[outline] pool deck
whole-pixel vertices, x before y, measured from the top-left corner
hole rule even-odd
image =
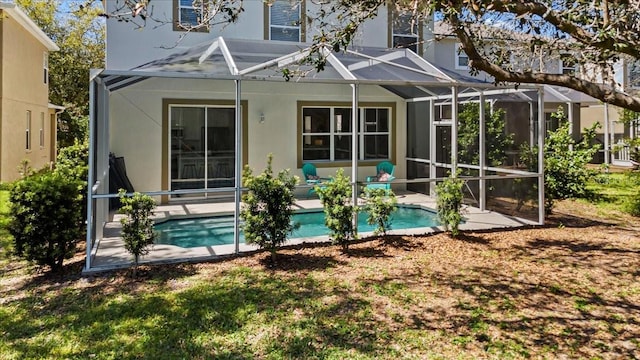
[[[122,240],[119,236],[121,227],[119,219],[122,215],[115,215],[112,222],[105,224],[104,235],[94,248],[92,252],[92,262],[90,270],[85,269],[83,273],[101,272],[131,266],[133,262],[132,257],[125,249]],[[203,261],[215,259],[222,256],[228,256],[235,253],[235,246],[231,244],[191,248],[183,248],[171,245],[153,245],[149,253],[141,258],[140,264],[154,264]],[[210,202],[208,203],[191,203],[171,204],[158,206],[155,212],[155,219],[157,223],[171,219],[201,217],[234,213],[235,204],[228,202]],[[535,225],[536,222],[504,215],[490,211],[483,211],[474,207],[463,205],[463,212],[464,223],[460,225],[460,230],[482,230],[517,227]],[[397,194],[399,205],[405,204],[435,209],[435,198],[417,193]],[[397,235],[418,235],[442,231],[443,227],[428,227],[397,230],[391,230],[388,234]],[[316,199],[298,199],[294,205],[296,210],[309,210],[322,208],[320,201]],[[285,245],[329,241],[328,235],[315,237],[291,239]],[[240,252],[249,252],[257,250],[257,246],[240,243],[239,248]],[[373,234],[369,232],[358,233],[361,239]]]

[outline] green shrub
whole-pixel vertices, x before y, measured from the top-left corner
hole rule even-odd
[[[438,219],[442,224],[444,226],[445,230],[450,232],[453,237],[457,236],[459,232],[459,225],[462,221],[462,217],[460,212],[462,204],[463,196],[462,188],[464,184],[464,181],[452,175],[436,185],[436,206]]]
[[[572,198],[586,197],[590,195],[587,186],[588,181],[596,177],[597,171],[588,169],[586,165],[590,162],[599,148],[600,144],[590,145],[593,139],[599,123],[595,123],[592,127],[584,129],[583,138],[578,142],[574,141],[569,131],[570,125],[565,116],[562,107],[559,107],[557,112],[552,114],[552,117],[558,119],[559,127],[556,131],[548,131],[545,141],[544,150],[545,212],[550,213],[557,200]],[[537,171],[537,147],[521,147],[520,158],[530,171]],[[532,191],[538,191],[536,186]]]
[[[391,189],[375,188],[365,188],[364,192],[366,204],[363,209],[368,213],[367,222],[370,225],[376,225],[374,232],[375,235],[381,234],[386,235],[387,231],[391,228],[390,219],[391,215],[397,208],[397,198]]]
[[[81,212],[83,221],[86,220],[86,201],[87,191],[88,169],[88,141],[80,142],[77,140],[71,145],[60,149],[57,156],[55,167],[55,171],[66,177],[75,179],[79,181],[78,192],[82,196],[81,207]]]
[[[155,200],[150,196],[136,192],[131,196],[126,196],[126,191],[122,188],[119,193],[121,205],[120,213],[127,216],[120,219],[122,226],[121,236],[124,242],[126,250],[133,255],[135,264],[134,271],[135,276],[140,257],[149,253],[149,247],[153,242],[156,236],[153,227],[154,223],[152,219],[156,205]]]
[[[357,232],[353,222],[354,217],[357,211],[357,207],[352,202],[352,186],[349,177],[344,176],[344,171],[340,167],[332,180],[320,186],[316,186],[315,189],[319,196],[323,205],[325,216],[325,224],[330,231],[330,236],[333,242],[342,246],[343,251],[348,250],[349,242],[357,237]]]
[[[72,257],[75,252],[76,244],[81,234],[82,219],[81,208],[81,197],[78,192],[79,183],[76,179],[68,178],[57,172],[44,171],[26,177],[15,182],[10,193],[10,218],[9,231],[13,235],[16,254],[40,265],[47,265],[55,272],[62,269],[64,259]]]
[[[269,153],[267,167],[262,173],[256,176],[248,166],[243,171],[243,184],[247,189],[247,193],[243,195],[243,206],[240,215],[244,222],[242,226],[247,244],[255,244],[262,248],[270,251],[273,260],[275,260],[277,247],[286,242],[288,236],[297,226],[291,223],[293,213],[294,190],[299,178],[290,174],[288,170],[281,171],[275,177],[272,168],[272,160],[273,156]]]

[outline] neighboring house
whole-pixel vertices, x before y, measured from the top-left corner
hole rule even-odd
[[[624,138],[638,136],[631,133],[637,131],[637,127],[626,127],[619,121],[620,115],[620,109],[614,106],[608,106],[599,101],[584,94],[570,89],[553,86],[545,86],[545,129],[554,131],[558,125],[556,121],[550,115],[562,106],[566,115],[571,117],[573,138],[579,141],[582,129],[591,127],[596,122],[600,123],[600,127],[596,131],[596,139],[602,146],[600,153],[593,161],[611,163],[630,166],[630,162],[619,162],[615,150],[608,155],[613,146]],[[461,44],[448,25],[440,21],[433,22],[432,38],[425,39],[426,46],[425,57],[436,65],[447,69],[452,72],[469,76],[468,57],[460,48]],[[543,64],[544,70],[551,73],[574,74],[581,75],[582,69],[567,57],[550,59]],[[638,87],[640,76],[637,66],[624,62],[617,72],[617,79],[623,89],[633,89]],[[516,139],[526,140],[526,135],[520,124],[514,121],[507,121],[506,131],[515,134]],[[492,77],[484,72],[480,72],[473,77],[485,81],[492,81]],[[510,108],[506,105],[507,117]],[[607,119],[609,124],[605,126]],[[605,146],[609,147],[606,151]]]
[[[56,158],[56,141],[57,113],[63,108],[48,103],[49,82],[48,77],[48,60],[49,52],[59,50],[55,43],[22,11],[12,3],[0,2],[0,181],[5,182],[16,180],[20,177],[19,167],[26,158],[31,168],[38,169],[51,163]]]

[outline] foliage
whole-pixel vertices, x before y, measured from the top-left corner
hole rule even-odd
[[[381,234],[386,235],[387,231],[391,228],[390,218],[392,213],[397,209],[397,199],[394,193],[391,189],[365,187],[364,191],[366,204],[363,209],[368,213],[367,223],[371,225],[376,225],[374,232],[375,235]]]
[[[73,144],[59,150],[56,160],[56,171],[86,182],[88,173],[88,141],[79,141],[75,139]]]
[[[58,148],[62,148],[72,146],[77,141],[84,142],[88,142],[88,123],[89,119],[88,116],[78,114],[78,110],[75,108],[70,108],[58,116]]]
[[[450,231],[451,235],[455,237],[459,234],[459,225],[462,221],[461,210],[463,195],[462,188],[465,181],[452,174],[447,178],[436,185],[436,207],[438,219],[443,225],[446,231]]]
[[[629,194],[618,196],[623,198],[624,200],[622,208],[624,211],[634,216],[640,217],[640,172],[635,171],[633,172],[629,172],[625,173],[623,178],[618,184],[626,191],[631,192]]]
[[[480,103],[468,103],[463,105],[458,117],[459,124],[458,133],[458,158],[459,163],[472,164],[479,165],[479,133]],[[510,148],[513,144],[513,135],[505,133],[505,113],[504,109],[495,109],[492,113],[489,104],[485,108],[485,136],[486,162],[488,166],[501,166],[506,158],[506,150]]]
[[[247,244],[257,244],[261,248],[269,250],[274,260],[277,248],[287,241],[287,237],[297,226],[291,222],[293,213],[294,189],[299,180],[297,176],[292,176],[288,170],[282,170],[275,177],[272,168],[272,154],[268,154],[267,168],[260,175],[254,175],[250,167],[246,166],[243,173],[243,184],[248,190],[243,196],[243,206],[240,215],[244,222],[242,226]]]
[[[78,181],[78,192],[81,197],[81,214],[83,221],[86,220],[86,208],[87,204],[86,200],[87,192],[88,170],[88,142],[87,140],[80,142],[76,139],[72,145],[60,149],[57,155],[55,167],[54,171],[60,173],[61,175]]]
[[[128,252],[134,256],[135,266],[137,268],[139,261],[139,257],[148,254],[150,245],[152,244],[156,236],[153,229],[154,222],[152,218],[156,204],[154,199],[148,195],[136,192],[131,196],[126,196],[126,190],[120,189],[119,193],[121,205],[120,213],[127,216],[120,219],[122,225],[121,236],[124,242],[125,248]],[[134,269],[134,275],[136,270]]]
[[[561,199],[585,197],[589,195],[587,184],[596,174],[595,170],[588,169],[586,165],[590,162],[599,148],[599,144],[591,145],[596,129],[600,126],[597,122],[591,127],[583,130],[583,138],[578,142],[574,141],[569,130],[570,125],[565,116],[563,109],[559,107],[557,112],[552,114],[552,117],[558,119],[559,125],[558,129],[554,131],[548,131],[545,139],[544,152],[545,198],[545,213],[550,213],[556,201]],[[521,147],[520,158],[530,171],[537,171],[537,147]],[[538,190],[532,187],[532,191]]]
[[[105,32],[104,21],[96,16],[102,11],[100,3],[85,2],[80,7],[75,4],[67,4],[64,8],[59,1],[37,0],[16,0],[17,5],[21,7],[30,18],[59,46],[60,50],[49,53],[49,101],[54,104],[65,106],[66,110],[59,117],[59,146],[64,147],[73,144],[74,139],[84,140],[87,132],[87,119],[89,100],[89,90],[88,83],[90,68],[104,68],[105,48]]]
[[[349,242],[357,237],[357,231],[354,222],[354,218],[357,212],[357,206],[352,203],[352,186],[349,177],[344,175],[344,170],[340,167],[331,181],[325,183],[321,186],[316,186],[315,189],[319,196],[323,205],[325,216],[325,224],[330,231],[330,236],[333,240],[333,242],[342,246],[343,251],[348,250]]]
[[[634,216],[640,217],[640,190],[635,191],[637,192],[633,196],[629,198],[625,204],[624,209],[625,211]]]
[[[10,208],[11,216],[9,231],[13,235],[16,254],[40,265],[47,265],[55,272],[61,270],[64,259],[70,258],[74,254],[76,247],[76,243],[81,234],[82,219],[81,208],[81,197],[78,193],[79,181],[54,171],[44,171],[26,177],[15,182],[10,194],[11,204]]]

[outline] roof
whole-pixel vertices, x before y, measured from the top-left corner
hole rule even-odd
[[[31,19],[19,8],[15,4],[4,1],[0,1],[0,10],[4,11],[24,28],[41,43],[50,51],[58,51],[59,47],[41,30],[35,22]]]

